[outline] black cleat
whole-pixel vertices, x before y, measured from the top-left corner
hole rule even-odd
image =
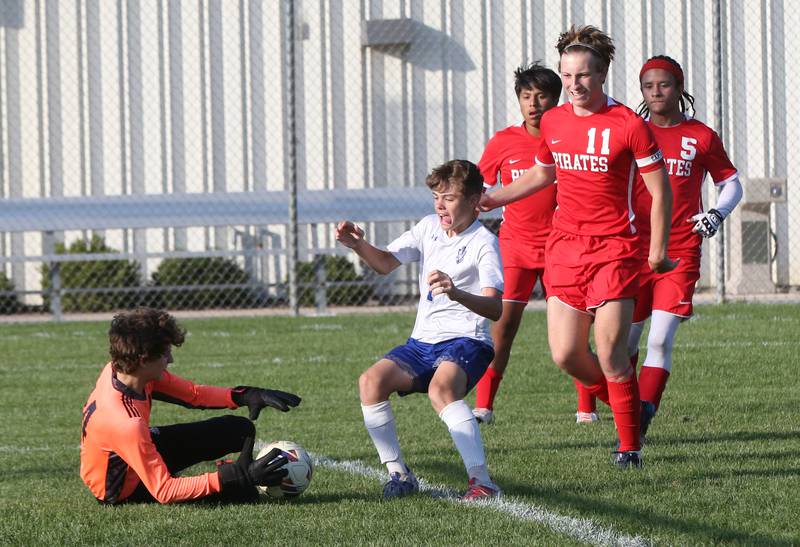
[[[644,439],[652,420],[656,413],[656,406],[652,403],[648,401],[642,400],[641,403],[640,426],[640,435],[642,440],[642,444],[644,444]]]
[[[612,463],[621,469],[638,468],[643,468],[643,461],[641,451],[616,451],[612,453]]]

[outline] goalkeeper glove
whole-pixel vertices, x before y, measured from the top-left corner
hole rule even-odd
[[[708,211],[694,215],[689,221],[694,223],[693,231],[698,233],[705,238],[711,238],[716,234],[724,218],[720,212],[715,209],[709,209]]]
[[[249,416],[251,420],[256,420],[264,407],[269,406],[285,412],[296,406],[301,402],[301,398],[293,394],[284,391],[264,389],[255,387],[245,386],[238,386],[233,388],[231,396],[234,403],[238,406],[247,406],[250,412]]]
[[[251,436],[246,438],[237,462],[223,463],[218,466],[218,470],[221,487],[223,491],[232,487],[246,489],[257,485],[268,486],[279,485],[288,472],[283,466],[288,462],[288,458],[277,448],[272,449],[269,453],[253,461],[252,454],[255,438]]]

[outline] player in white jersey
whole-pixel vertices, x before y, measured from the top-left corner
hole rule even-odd
[[[384,498],[400,497],[418,492],[418,482],[402,457],[389,398],[393,392],[402,396],[416,392],[427,392],[433,408],[448,428],[469,476],[469,486],[462,499],[471,500],[500,496],[502,491],[490,479],[478,424],[464,398],[480,379],[494,356],[489,320],[498,320],[502,312],[503,273],[497,238],[478,222],[478,205],[483,188],[483,178],[477,166],[465,160],[453,160],[433,169],[425,181],[433,194],[435,213],[426,217],[391,243],[386,250],[376,248],[364,240],[364,231],[349,221],[341,222],[336,231],[337,240],[354,251],[376,272],[386,275],[404,263],[419,262],[420,301],[414,329],[406,344],[394,348],[363,373],[358,381],[364,422],[380,457],[390,474],[383,491]]]

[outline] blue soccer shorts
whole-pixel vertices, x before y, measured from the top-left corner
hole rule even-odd
[[[441,362],[446,361],[454,362],[467,374],[467,394],[471,391],[483,375],[494,357],[494,350],[489,344],[471,338],[461,337],[433,344],[421,342],[410,337],[405,344],[394,348],[383,357],[392,361],[413,377],[412,389],[407,392],[398,392],[402,397],[410,393],[426,393],[433,376]]]

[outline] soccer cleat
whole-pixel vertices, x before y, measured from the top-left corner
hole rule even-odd
[[[477,483],[477,479],[473,478],[469,480],[469,485],[467,490],[461,498],[464,501],[475,501],[485,499],[501,497],[502,493],[501,489],[494,483],[482,484]]]
[[[390,480],[384,484],[383,491],[383,495],[384,499],[389,499],[402,497],[414,494],[419,491],[418,481],[409,470],[406,474],[395,472],[390,474]]]
[[[493,423],[493,410],[485,408],[475,408],[471,411],[473,415],[479,423],[483,423],[489,425]]]
[[[635,468],[639,468],[643,467],[643,461],[641,451],[616,451],[612,453],[612,463],[621,469]]]
[[[656,406],[651,402],[642,400],[641,403],[640,426],[640,432],[642,440],[644,444],[644,438],[651,422],[656,413]]]
[[[600,420],[599,415],[595,412],[582,412],[578,411],[580,412],[576,412],[576,423],[591,423],[596,422]]]

